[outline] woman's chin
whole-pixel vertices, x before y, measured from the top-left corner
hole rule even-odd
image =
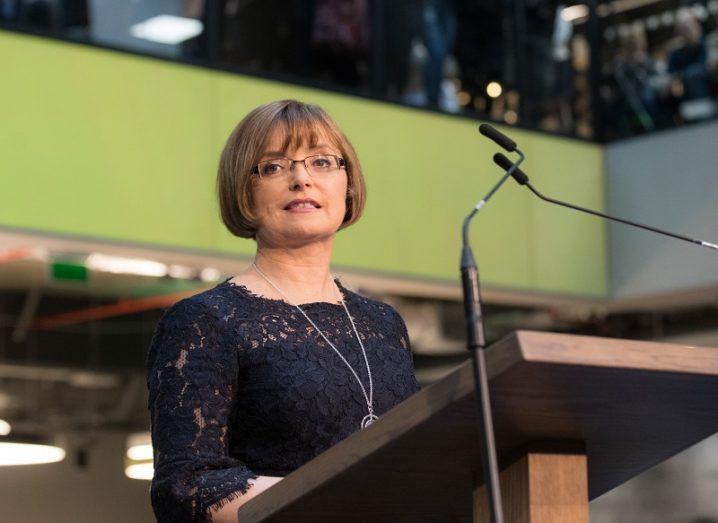
[[[314,241],[327,238],[335,234],[338,227],[334,228],[328,227],[326,223],[320,224],[302,223],[304,224],[294,224],[294,226],[288,227],[284,236],[289,239],[295,242],[299,241],[306,242]]]

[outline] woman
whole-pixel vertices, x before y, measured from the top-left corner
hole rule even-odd
[[[210,289],[175,303],[162,317],[153,336],[147,360],[149,398],[155,471],[151,487],[151,502],[158,521],[237,521],[237,509],[246,501],[352,433],[370,425],[385,412],[420,389],[415,377],[410,344],[404,321],[390,305],[351,292],[329,270],[335,232],[358,221],[364,207],[365,189],[361,168],[354,149],[337,125],[320,107],[286,99],[261,106],[249,113],[231,133],[220,159],[217,184],[222,220],[233,235],[257,241],[256,256],[249,268]]]

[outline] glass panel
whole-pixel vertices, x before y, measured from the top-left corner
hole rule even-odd
[[[701,0],[688,4],[680,0],[629,0],[566,2],[551,0],[245,0],[139,0],[120,2],[110,0],[0,0],[0,23],[4,28],[24,30],[253,74],[452,113],[589,139],[613,139],[718,117],[718,0]]]

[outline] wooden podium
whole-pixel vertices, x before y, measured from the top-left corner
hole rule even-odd
[[[506,522],[587,522],[589,501],[718,431],[718,349],[528,331],[519,331],[489,347],[487,357],[495,431]],[[443,378],[410,397],[380,417],[378,422],[347,437],[239,508],[239,522],[360,522],[364,523],[429,522],[481,522],[489,520],[484,495],[477,425],[477,409],[470,359]]]

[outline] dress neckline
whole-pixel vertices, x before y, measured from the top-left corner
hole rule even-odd
[[[276,299],[257,294],[248,289],[245,285],[230,281],[233,276],[229,276],[220,284],[227,287],[243,296],[262,301],[270,304],[283,305],[294,307],[296,306],[282,299]],[[302,308],[320,306],[334,307],[343,308],[342,302],[316,301],[298,304]],[[341,283],[338,277],[333,279],[341,293],[345,302],[350,301],[350,292]]]

